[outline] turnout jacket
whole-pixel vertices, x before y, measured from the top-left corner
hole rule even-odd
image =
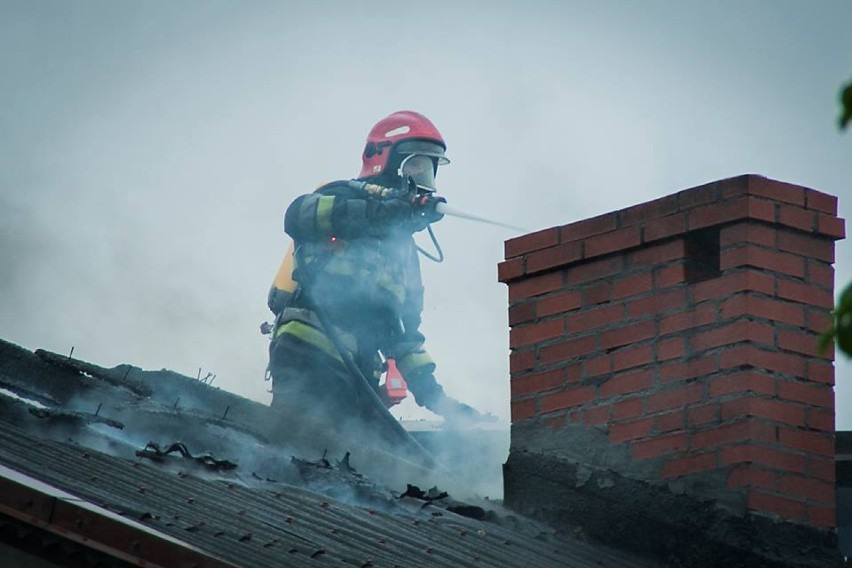
[[[289,206],[285,215],[285,232],[293,238],[294,244],[283,262],[269,295],[269,307],[277,316],[273,341],[292,340],[310,345],[323,355],[344,364],[340,353],[328,334],[334,332],[339,345],[346,349],[368,378],[377,384],[382,370],[379,352],[386,358],[394,358],[418,404],[431,407],[445,395],[433,376],[435,364],[423,348],[424,337],[419,330],[423,305],[423,289],[417,250],[411,233],[372,214],[377,198],[341,180],[322,186],[313,193],[300,196]],[[322,328],[321,319],[333,327],[333,331]]]

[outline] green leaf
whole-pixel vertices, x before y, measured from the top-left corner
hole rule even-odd
[[[841,295],[838,304],[833,313],[834,317],[834,327],[835,341],[839,349],[848,356],[852,357],[852,282],[845,289]]]
[[[852,122],[852,81],[841,88],[840,96],[841,108],[841,114],[839,118],[839,128],[844,131],[851,120]]]
[[[841,294],[838,302],[835,308],[831,313],[833,319],[831,328],[827,330],[818,337],[817,345],[819,353],[825,353],[830,347],[834,343],[840,351],[850,357],[852,357],[852,282],[850,282]]]

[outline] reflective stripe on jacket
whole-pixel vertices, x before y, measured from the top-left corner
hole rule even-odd
[[[314,346],[338,361],[340,355],[317,321],[308,321],[292,309],[307,311],[313,306],[321,306],[324,315],[342,335],[349,335],[355,354],[366,345],[396,359],[400,372],[406,375],[422,368],[434,369],[434,362],[423,349],[424,338],[418,329],[423,305],[423,291],[418,256],[412,235],[405,233],[383,234],[367,216],[369,195],[342,182],[333,182],[295,200],[285,214],[285,230],[295,240],[296,252],[288,251],[270,292],[270,308],[279,315],[275,338],[288,334]],[[370,354],[360,353],[362,361]],[[303,324],[290,325],[294,320]]]

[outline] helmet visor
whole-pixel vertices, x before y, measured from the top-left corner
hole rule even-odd
[[[437,158],[431,156],[419,154],[413,154],[406,157],[403,161],[401,167],[402,176],[411,178],[417,186],[432,192],[436,191],[435,179],[437,168]]]
[[[438,165],[445,165],[451,162],[445,155],[444,147],[431,141],[425,140],[406,140],[398,143],[394,150],[397,154],[405,156],[415,154],[429,156],[436,158]]]

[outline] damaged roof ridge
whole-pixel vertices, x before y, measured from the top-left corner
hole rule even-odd
[[[122,387],[142,398],[150,397],[154,391],[150,386],[129,376],[130,372],[140,368],[125,364],[117,366],[110,369],[67,356],[58,354],[42,349],[36,349],[34,354],[49,364],[73,370],[79,373],[87,373],[92,378],[106,382],[113,386]],[[119,371],[121,367],[125,368]]]

